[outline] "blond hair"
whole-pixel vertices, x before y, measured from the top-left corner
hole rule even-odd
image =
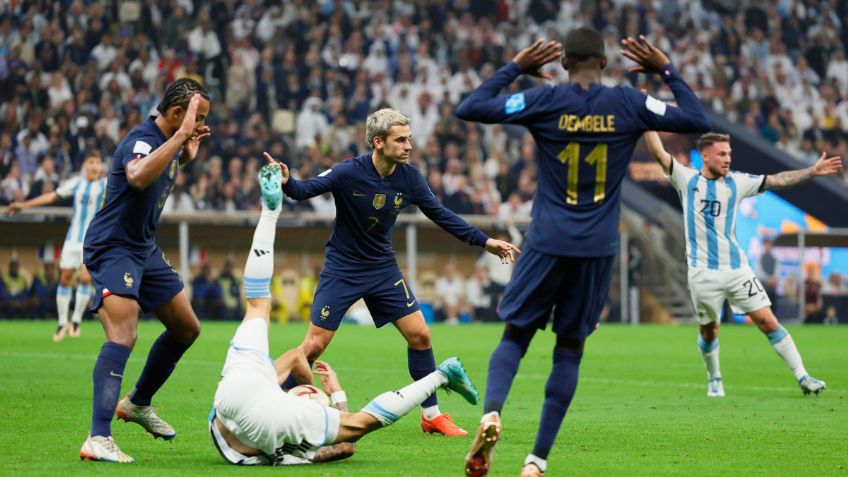
[[[375,137],[386,138],[389,130],[392,126],[409,126],[410,120],[399,112],[389,108],[384,108],[369,114],[366,120],[366,139],[369,147],[373,149],[373,140]]]

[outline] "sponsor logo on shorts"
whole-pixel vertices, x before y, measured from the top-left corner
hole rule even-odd
[[[412,306],[416,301],[418,299],[414,299],[410,302],[406,303],[406,305],[408,308]]]

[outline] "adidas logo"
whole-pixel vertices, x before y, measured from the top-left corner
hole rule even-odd
[[[270,251],[264,250],[254,249],[253,252],[257,255],[255,256],[260,257],[262,256],[270,253]]]

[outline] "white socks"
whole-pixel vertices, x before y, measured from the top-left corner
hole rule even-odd
[[[88,306],[92,290],[91,285],[80,285],[77,286],[76,293],[76,301],[72,317],[72,323],[81,323],[84,313]]]
[[[781,356],[792,371],[797,379],[799,380],[808,374],[803,364],[802,359],[792,338],[781,325],[777,330],[766,334],[766,335],[776,352]]]
[[[277,220],[282,209],[281,205],[275,210],[268,209],[262,200],[262,211],[255,232],[244,270],[244,285],[246,298],[256,298],[271,297],[270,288],[270,283],[274,270],[274,256],[273,251]]]
[[[698,338],[698,346],[705,364],[706,370],[708,375],[708,379],[720,378],[721,376],[719,361],[719,342],[718,338],[708,342],[706,341],[699,335]]]
[[[60,286],[57,289],[57,294],[56,298],[57,302],[58,318],[58,326],[65,326],[68,322],[68,316],[71,298],[71,288]]]
[[[361,410],[374,417],[384,426],[390,425],[417,407],[439,388],[447,384],[448,380],[444,374],[438,371],[434,371],[420,380],[416,381],[397,391],[384,393],[376,397]]]
[[[422,408],[422,413],[426,419],[433,419],[437,417],[442,414],[440,410],[438,404],[431,406]]]
[[[525,458],[524,465],[525,466],[529,464],[534,464],[544,473],[546,470],[547,465],[546,464],[546,459],[543,459],[531,453]]]

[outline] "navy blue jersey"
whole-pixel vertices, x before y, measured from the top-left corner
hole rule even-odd
[[[526,239],[526,245],[551,255],[586,257],[599,257],[617,253],[618,247],[620,185],[626,173],[629,160],[637,142],[646,130],[655,130],[688,133],[705,131],[711,126],[698,99],[671,65],[663,69],[660,75],[673,92],[679,107],[674,107],[629,87],[608,87],[595,83],[585,90],[577,83],[532,88],[509,96],[497,96],[502,89],[513,81],[520,73],[516,63],[510,62],[474,91],[456,108],[456,115],[462,119],[487,123],[510,123],[523,125],[529,129],[537,144],[538,186],[532,209],[532,221]]]
[[[372,272],[378,267],[395,264],[391,231],[401,210],[411,204],[417,205],[425,215],[438,225],[461,240],[473,245],[484,246],[488,237],[446,208],[435,198],[418,169],[408,164],[398,165],[388,177],[382,178],[372,163],[371,153],[341,162],[315,178],[300,181],[292,178],[283,186],[284,192],[293,199],[303,200],[328,192],[333,192],[336,209],[336,217],[331,236],[326,246],[325,272],[339,274]]]
[[[89,226],[85,241],[85,254],[87,258],[107,248],[124,249],[133,253],[145,253],[156,247],[154,235],[164,204],[172,188],[179,163],[177,153],[155,182],[142,190],[137,190],[130,186],[125,173],[126,164],[133,159],[146,156],[166,142],[165,136],[155,123],[154,118],[150,117],[144,122],[131,130],[116,148],[108,178],[104,203]]]

